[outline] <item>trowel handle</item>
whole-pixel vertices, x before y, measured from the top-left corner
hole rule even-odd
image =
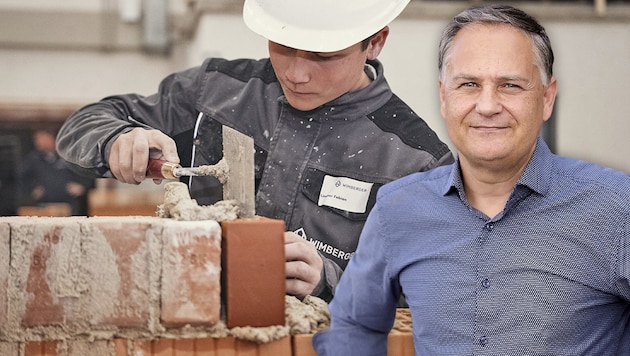
[[[178,164],[159,159],[149,159],[146,172],[146,178],[169,179],[176,179],[178,178],[174,173],[175,168],[180,168],[182,167]]]

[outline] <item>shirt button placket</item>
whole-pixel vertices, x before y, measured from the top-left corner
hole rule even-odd
[[[483,225],[482,232],[479,238],[480,245],[481,251],[480,258],[480,262],[483,261],[482,266],[487,264],[491,256],[487,254],[490,251],[487,251],[485,246],[491,241],[490,236],[493,232],[494,226],[494,222],[488,222]],[[489,272],[486,268],[480,268],[480,285],[481,289],[489,289],[491,286],[491,282],[490,278],[483,276],[485,275],[487,276]],[[490,340],[489,337],[483,334],[477,334],[478,338],[477,340],[478,344],[481,348],[485,348],[488,344]],[[490,297],[490,296],[485,293],[480,293],[480,298],[484,299]],[[487,316],[488,309],[481,313]],[[479,331],[483,333],[482,329],[477,331]],[[485,304],[487,308],[487,304],[483,303]]]

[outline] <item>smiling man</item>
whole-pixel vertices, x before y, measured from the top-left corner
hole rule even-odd
[[[360,232],[373,205],[377,190],[384,184],[413,172],[423,171],[454,161],[449,149],[414,111],[393,94],[384,76],[383,64],[377,59],[389,35],[388,24],[402,12],[409,0],[245,0],[242,17],[248,27],[268,40],[269,58],[229,60],[211,57],[198,67],[173,74],[163,80],[157,93],[147,97],[134,94],[112,96],[80,109],[66,121],[57,139],[59,153],[77,170],[95,176],[112,176],[123,182],[137,184],[144,179],[149,156],[188,165],[216,164],[222,156],[221,132],[224,125],[253,137],[255,148],[256,214],[285,221],[286,291],[301,298],[309,294],[330,300],[342,271],[356,248]],[[191,196],[201,204],[213,203],[222,197],[220,184],[213,177],[194,177],[190,183]]]
[[[388,334],[394,321],[396,301],[404,293],[412,315],[415,355],[628,355],[630,346],[630,175],[590,163],[554,155],[539,136],[543,124],[551,115],[558,84],[552,73],[553,53],[545,30],[528,14],[509,6],[491,5],[464,11],[451,21],[443,33],[439,55],[439,85],[441,108],[451,138],[458,151],[458,162],[426,172],[413,174],[382,187],[362,233],[358,248],[345,271],[331,305],[331,329],[314,335],[314,345],[319,355],[385,355]]]

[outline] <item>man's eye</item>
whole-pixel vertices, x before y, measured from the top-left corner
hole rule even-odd
[[[475,87],[477,85],[473,82],[466,82],[461,85],[462,87],[471,88]]]
[[[504,88],[509,89],[521,89],[521,86],[513,83],[505,83],[503,86]]]

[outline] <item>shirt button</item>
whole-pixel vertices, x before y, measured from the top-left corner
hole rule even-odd
[[[494,224],[492,223],[486,223],[484,227],[486,231],[492,231],[494,227]]]
[[[488,344],[489,340],[490,339],[486,336],[483,336],[479,338],[479,342],[481,346],[484,346]]]
[[[481,284],[484,288],[488,288],[490,286],[490,282],[488,278],[486,278],[482,280]]]

